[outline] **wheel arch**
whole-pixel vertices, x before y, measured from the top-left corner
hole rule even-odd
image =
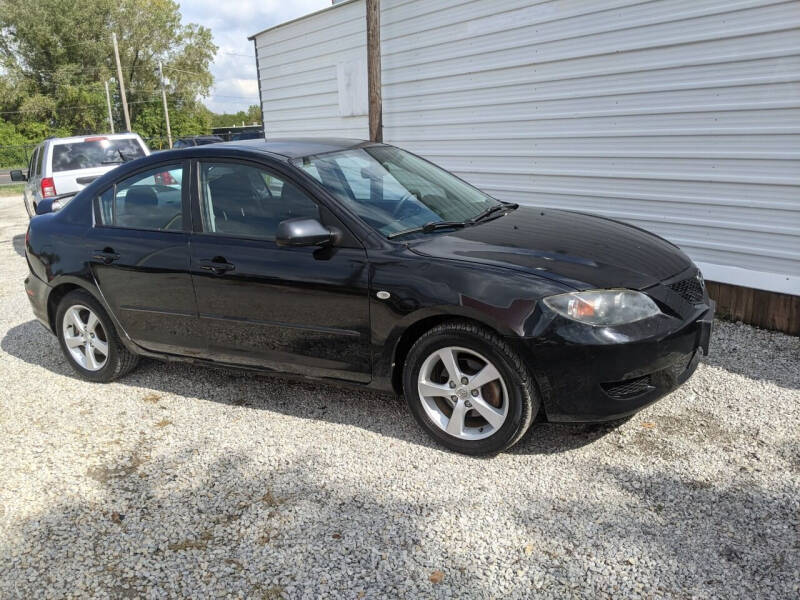
[[[409,324],[397,334],[396,340],[393,346],[390,375],[392,388],[398,395],[402,395],[402,380],[405,361],[411,348],[418,339],[435,327],[444,323],[453,322],[470,323],[488,330],[498,335],[505,337],[506,335],[496,327],[482,319],[477,318],[473,315],[445,313],[440,313],[421,316]]]
[[[67,277],[62,279],[52,286],[47,298],[47,311],[48,321],[52,331],[57,334],[57,330],[55,320],[59,304],[66,295],[75,290],[81,290],[90,294],[103,308],[109,316],[123,342],[127,341],[127,336],[102,296],[95,288],[84,280],[72,277]]]
[[[85,287],[72,282],[64,282],[54,286],[48,295],[47,302],[47,314],[50,327],[53,332],[57,334],[57,325],[55,322],[58,307],[64,297],[71,292],[77,290],[83,290],[90,291]]]

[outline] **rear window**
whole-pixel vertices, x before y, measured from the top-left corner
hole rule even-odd
[[[52,163],[53,172],[59,172],[80,169],[85,169],[118,164],[144,156],[144,151],[137,139],[133,138],[123,139],[98,139],[90,141],[85,141],[58,144],[53,146]]]

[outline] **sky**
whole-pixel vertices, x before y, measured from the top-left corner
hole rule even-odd
[[[247,37],[262,30],[331,5],[331,0],[186,0],[179,5],[184,23],[195,23],[209,28],[219,49],[211,69],[215,82],[210,96],[205,99],[206,106],[215,113],[236,112],[259,102],[253,43]]]

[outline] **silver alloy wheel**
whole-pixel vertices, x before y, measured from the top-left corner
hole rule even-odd
[[[461,347],[445,347],[432,352],[422,364],[418,378],[418,393],[424,409],[431,420],[443,431],[459,439],[472,441],[484,439],[496,433],[502,426],[508,415],[509,398],[505,382],[496,367],[487,359],[475,351]]]
[[[102,324],[98,317],[91,309],[81,305],[73,305],[64,314],[62,328],[65,345],[74,361],[86,370],[97,371],[104,367],[108,359],[108,340]]]

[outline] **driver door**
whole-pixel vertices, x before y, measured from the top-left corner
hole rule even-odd
[[[210,358],[224,362],[257,366],[297,374],[365,382],[371,379],[369,338],[368,265],[365,250],[327,210],[297,184],[277,172],[258,164],[227,160],[210,160],[197,162],[198,194],[196,208],[199,214],[191,240],[191,272],[196,292],[200,322],[207,339]],[[282,220],[301,217],[318,219],[324,226],[340,228],[342,239],[334,247],[279,247],[275,241],[276,228]]]

